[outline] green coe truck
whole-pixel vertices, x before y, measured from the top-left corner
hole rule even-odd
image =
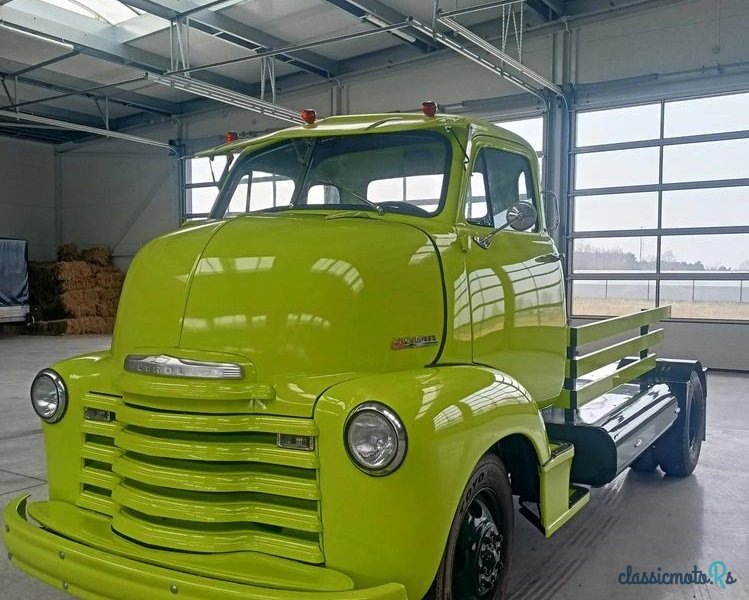
[[[575,327],[568,326],[561,258],[549,234],[539,183],[537,156],[524,140],[498,127],[470,118],[435,114],[428,103],[424,114],[391,114],[332,117],[317,121],[311,110],[304,113],[305,124],[247,141],[233,141],[210,152],[228,162],[210,218],[151,241],[137,254],[128,272],[110,350],[68,359],[38,373],[31,387],[32,403],[44,424],[50,500],[15,499],[3,510],[3,541],[15,566],[81,599],[285,600],[496,600],[506,595],[512,561],[515,508],[548,538],[586,506],[591,492],[628,468],[685,477],[695,469],[705,435],[706,378],[699,361],[656,359],[652,349],[664,336],[654,323],[669,316],[669,306]]]

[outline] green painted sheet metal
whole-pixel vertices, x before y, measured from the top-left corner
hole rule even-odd
[[[573,408],[581,406],[593,399],[652,370],[655,366],[655,353],[650,353],[646,358],[640,359],[625,366],[604,377],[575,390],[564,390],[561,395],[559,406],[566,408]]]
[[[637,354],[641,351],[649,349],[663,341],[664,337],[664,329],[658,329],[641,336],[626,340],[617,344],[570,359],[567,366],[567,377],[574,370],[578,377],[589,373],[619,360],[625,357]]]
[[[589,343],[598,341],[665,319],[669,318],[671,314],[671,306],[670,305],[631,314],[604,320],[576,327],[570,327],[568,333],[568,346],[579,346]]]

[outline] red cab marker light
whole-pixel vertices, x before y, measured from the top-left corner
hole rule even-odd
[[[311,125],[315,123],[317,117],[315,109],[305,109],[301,111],[300,116],[303,122],[308,125]]]
[[[225,143],[231,143],[236,141],[240,138],[239,137],[238,133],[235,131],[229,131],[224,135],[224,139]]]
[[[426,101],[422,103],[421,109],[424,115],[428,117],[435,117],[437,110],[437,104],[432,101]]]

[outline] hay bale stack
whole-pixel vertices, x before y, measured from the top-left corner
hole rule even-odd
[[[55,272],[57,280],[61,282],[64,291],[82,290],[89,289],[95,286],[96,281],[92,265],[84,261],[72,261],[70,262],[58,262],[55,266]]]
[[[57,257],[59,262],[68,261],[77,261],[81,260],[81,254],[76,244],[63,244],[58,248]]]
[[[93,265],[108,266],[112,265],[112,254],[110,249],[104,246],[95,246],[85,249],[81,252],[81,259]]]
[[[34,313],[40,321],[32,328],[35,332],[55,335],[64,334],[111,333],[125,276],[112,263],[111,251],[103,246],[97,246],[81,251],[78,256],[86,260],[73,260],[78,249],[69,244],[59,247],[58,256],[70,258],[54,263],[30,263],[29,273],[31,302],[34,307]]]

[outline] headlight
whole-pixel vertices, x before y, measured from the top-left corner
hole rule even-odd
[[[67,406],[67,390],[64,382],[60,375],[51,369],[44,369],[37,374],[31,386],[31,397],[32,405],[35,411],[41,419],[49,423],[54,423],[60,420],[64,414]]]
[[[397,414],[385,405],[375,402],[360,404],[350,415],[345,426],[345,444],[350,457],[356,466],[370,475],[386,475],[396,470],[404,460],[407,448],[407,438],[405,429]]]

